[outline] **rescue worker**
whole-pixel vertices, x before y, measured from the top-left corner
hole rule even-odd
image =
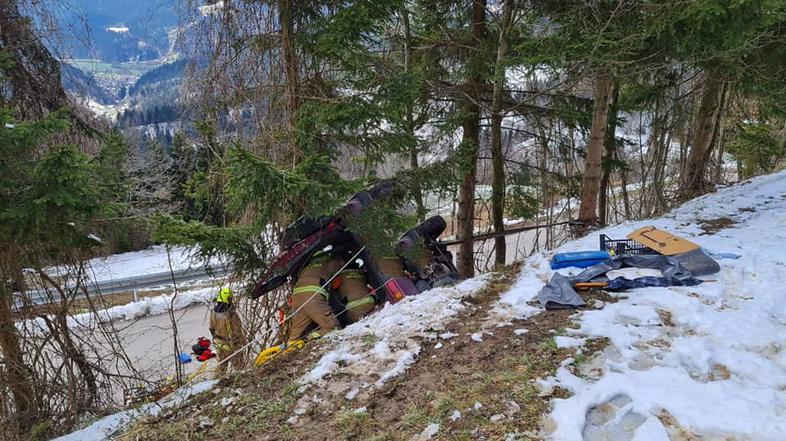
[[[353,266],[344,270],[339,273],[340,281],[338,289],[339,293],[343,299],[346,299],[346,316],[349,323],[355,323],[373,310],[376,304],[374,296],[370,294],[365,271],[353,264]]]
[[[229,287],[222,287],[219,292],[216,298],[216,303],[211,312],[210,321],[210,330],[220,363],[236,351],[244,347],[247,342],[238,313],[237,312],[233,294]],[[219,365],[219,373],[223,373],[227,371],[230,362],[233,368],[241,368],[245,366],[245,359],[244,352],[241,351],[226,362]]]
[[[388,277],[395,278],[408,278],[408,276],[405,272],[403,263],[400,257],[396,256],[387,256],[379,259],[377,265],[381,273]]]
[[[291,299],[290,311],[296,311],[289,321],[289,327],[286,340],[291,342],[305,337],[316,338],[326,334],[336,328],[340,328],[340,323],[331,305],[329,291],[323,287],[344,266],[344,261],[341,257],[322,252],[316,254],[302,270],[294,287]],[[307,332],[313,329],[311,333]]]

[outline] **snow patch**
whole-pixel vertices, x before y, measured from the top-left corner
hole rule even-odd
[[[412,297],[408,297],[394,305],[385,305],[381,310],[342,330],[325,337],[334,347],[321,357],[312,370],[299,380],[302,385],[322,384],[328,376],[341,372],[349,373],[352,380],[343,393],[354,398],[359,393],[356,389],[358,382],[366,382],[378,388],[393,378],[402,375],[415,361],[422,348],[422,341],[432,341],[438,337],[446,339],[454,336],[444,330],[449,321],[466,308],[461,299],[475,292],[487,282],[488,276],[484,275],[461,283],[452,287],[436,288]],[[370,349],[363,341],[368,341],[368,336],[372,336],[375,343]],[[341,382],[333,381],[329,384],[332,390],[336,390]]]
[[[772,245],[786,242],[786,171],[720,190],[689,202],[660,218],[610,227],[560,247],[559,252],[595,249],[600,232],[617,239],[642,226],[653,225],[691,240],[707,250],[742,255],[739,259],[720,259],[721,273],[709,277],[713,280],[694,287],[650,287],[631,290],[616,303],[603,303],[601,309],[579,311],[575,319],[580,326],[569,337],[556,337],[558,344],[570,346],[585,338],[608,338],[611,346],[592,362],[600,372],[590,378],[576,376],[565,366],[559,368],[555,376],[535,383],[543,395],[550,395],[556,385],[574,394],[566,399],[554,399],[551,417],[556,428],[548,437],[553,440],[573,440],[625,431],[631,440],[666,440],[672,431],[684,431],[698,438],[776,440],[786,439],[786,350],[786,306],[782,295],[786,280],[786,248]],[[526,293],[511,294],[507,302],[515,308],[522,304],[521,299],[533,298],[552,272],[547,269],[545,256],[535,256],[525,263],[520,282]],[[731,218],[735,223],[713,234],[703,235],[702,222],[723,217]],[[617,406],[621,401],[627,403],[617,409],[610,422],[593,425],[590,420],[600,409]],[[635,270],[623,277],[649,275]],[[667,426],[663,422],[664,413],[670,415]],[[526,317],[527,307],[519,309]]]
[[[52,441],[99,441],[108,439],[114,434],[138,418],[146,416],[156,416],[163,410],[181,405],[193,396],[212,389],[218,382],[218,380],[208,380],[188,386],[182,387],[166,397],[156,402],[147,404],[135,409],[123,411],[102,418],[82,429],[58,438]]]
[[[587,339],[581,338],[575,338],[564,336],[558,336],[554,338],[557,348],[570,348],[579,347],[583,346]]]

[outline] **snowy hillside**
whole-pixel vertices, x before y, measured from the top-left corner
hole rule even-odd
[[[556,251],[597,250],[599,232],[619,239],[638,227],[652,225],[692,240],[711,252],[740,255],[719,260],[721,271],[694,287],[638,288],[621,294],[587,293],[589,308],[577,311],[543,311],[535,296],[553,274],[547,263],[553,252],[535,255],[523,262],[520,269],[477,277],[452,288],[436,289],[390,306],[350,327],[263,366],[222,380],[210,394],[203,394],[158,419],[130,429],[121,439],[157,439],[172,431],[229,436],[239,439],[368,439],[477,439],[626,440],[723,439],[786,440],[786,310],[781,289],[786,279],[786,172],[752,180],[690,202],[661,218],[615,226],[566,244]],[[559,272],[570,274],[580,270],[569,267]]]
[[[692,434],[711,439],[739,438],[769,440],[786,440],[786,306],[781,289],[786,279],[786,203],[786,171],[714,193],[688,203],[661,218],[614,226],[562,246],[558,251],[597,250],[599,232],[620,239],[639,227],[652,225],[690,239],[712,253],[740,254],[739,259],[720,259],[721,272],[695,287],[641,288],[618,295],[615,302],[594,302],[595,309],[578,312],[571,318],[579,327],[555,338],[557,347],[579,347],[589,340],[608,337],[610,345],[575,373],[566,367],[574,360],[564,360],[554,376],[537,380],[538,387],[547,392],[559,387],[573,396],[552,400],[551,421],[538,436],[558,440],[668,440]],[[481,288],[483,279],[466,283],[451,294],[427,293],[407,303],[386,308],[382,313],[352,327],[334,338],[336,348],[326,354],[300,382],[307,385],[320,383],[332,394],[344,386],[348,400],[377,388],[415,363],[422,345],[412,340],[415,335],[435,343],[437,349],[453,335],[442,333],[446,323],[432,319],[450,320],[461,309],[467,286]],[[486,324],[467,337],[482,345],[484,334],[510,320],[557,313],[542,310],[532,302],[552,273],[547,264],[551,253],[533,256],[524,263],[519,279],[488,312]],[[306,392],[289,422],[295,423],[311,402],[325,400],[320,392]],[[363,345],[364,337],[373,335],[374,346]],[[340,375],[340,380],[323,380],[331,373]],[[578,272],[574,267],[560,271],[568,274]]]
[[[554,400],[552,416],[555,430],[549,437],[559,440],[606,440],[731,439],[786,440],[786,306],[783,289],[786,280],[786,171],[732,187],[690,202],[659,219],[621,225],[601,231],[609,236],[622,238],[634,229],[650,224],[690,239],[711,252],[732,252],[742,256],[738,259],[720,259],[721,272],[696,287],[642,288],[626,292],[618,302],[601,305],[599,309],[579,313],[573,318],[580,326],[567,335],[579,339],[608,337],[611,344],[577,376],[564,367],[540,385],[545,388],[558,386],[569,391],[573,396]],[[544,256],[535,256],[526,263],[518,291],[502,299],[520,307],[534,296],[550,275]],[[559,251],[597,249],[597,233],[565,245]]]

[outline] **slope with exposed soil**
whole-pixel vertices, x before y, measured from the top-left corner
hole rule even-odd
[[[212,391],[193,398],[185,405],[139,422],[119,437],[126,440],[201,439],[445,439],[665,440],[702,439],[780,440],[785,438],[786,389],[786,308],[780,289],[786,282],[786,251],[778,245],[786,239],[786,171],[722,190],[688,203],[661,218],[615,226],[601,232],[618,238],[637,228],[651,224],[694,241],[710,252],[725,253],[720,272],[694,287],[641,288],[618,294],[595,292],[584,294],[589,307],[575,311],[543,311],[535,301],[537,293],[554,272],[547,265],[551,253],[538,253],[514,267],[466,281],[456,287],[436,289],[387,307],[362,321],[294,353],[284,355],[261,367],[224,377]],[[596,248],[597,232],[562,246],[559,251]],[[558,271],[569,274],[580,270],[568,268]]]

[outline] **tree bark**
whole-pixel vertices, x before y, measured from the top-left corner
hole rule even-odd
[[[405,130],[410,139],[414,142],[410,147],[409,151],[410,161],[410,167],[414,170],[419,168],[418,152],[419,152],[415,131],[414,116],[414,109],[415,101],[411,101],[406,104],[406,126]],[[402,9],[402,20],[404,36],[404,71],[408,74],[412,72],[412,59],[413,55],[409,17],[409,13],[405,5]],[[416,207],[417,217],[419,221],[425,220],[426,212],[420,182],[414,182],[413,187],[413,197]]]
[[[286,85],[287,117],[287,141],[289,145],[289,149],[293,156],[293,167],[297,162],[298,155],[296,144],[295,135],[296,113],[299,107],[299,63],[294,44],[294,29],[292,14],[292,7],[291,0],[279,0],[279,18],[281,29],[281,43],[285,67]]]
[[[618,89],[615,88],[613,92],[607,119],[606,130],[606,137],[604,142],[605,150],[605,158],[602,159],[602,173],[600,181],[599,200],[599,221],[601,225],[606,225],[608,221],[607,211],[608,197],[608,188],[612,167],[612,162],[615,158],[616,146],[616,141],[615,137],[618,108],[617,104],[618,96]]]
[[[502,148],[502,132],[501,127],[503,118],[502,111],[504,94],[506,66],[505,59],[508,49],[508,33],[512,20],[514,4],[514,0],[504,0],[501,19],[493,86],[491,116],[491,129],[492,185],[492,196],[491,194],[493,228],[496,233],[504,233],[504,215],[506,180],[504,165],[504,154]],[[495,265],[504,266],[506,262],[506,239],[503,235],[495,239]]]
[[[5,366],[5,377],[3,381],[11,392],[15,409],[14,420],[18,422],[18,430],[30,429],[36,420],[37,409],[32,382],[28,368],[24,363],[18,332],[14,322],[11,310],[12,291],[6,284],[7,279],[3,273],[4,278],[0,282],[0,348]]]
[[[596,214],[602,167],[602,156],[606,133],[606,129],[609,110],[613,89],[613,81],[609,76],[601,75],[595,79],[595,96],[592,121],[590,133],[590,140],[587,148],[582,186],[582,193],[578,219],[585,227],[597,224],[598,219]]]
[[[465,162],[465,173],[459,191],[459,195],[457,219],[457,239],[461,241],[457,257],[457,268],[463,277],[472,277],[474,273],[474,214],[477,161],[480,127],[480,108],[478,102],[483,81],[480,64],[474,58],[479,57],[480,45],[486,33],[485,13],[486,7],[486,0],[473,0],[471,31],[472,43],[472,49],[466,61],[469,66],[470,74],[467,82],[463,107],[464,117],[462,123],[463,132],[461,144],[462,156]]]
[[[699,195],[707,190],[706,174],[707,162],[713,146],[712,140],[717,122],[716,113],[719,107],[723,83],[721,76],[714,72],[708,72],[705,79],[698,113],[695,121],[690,149],[682,175],[680,189],[680,198],[684,200]]]

